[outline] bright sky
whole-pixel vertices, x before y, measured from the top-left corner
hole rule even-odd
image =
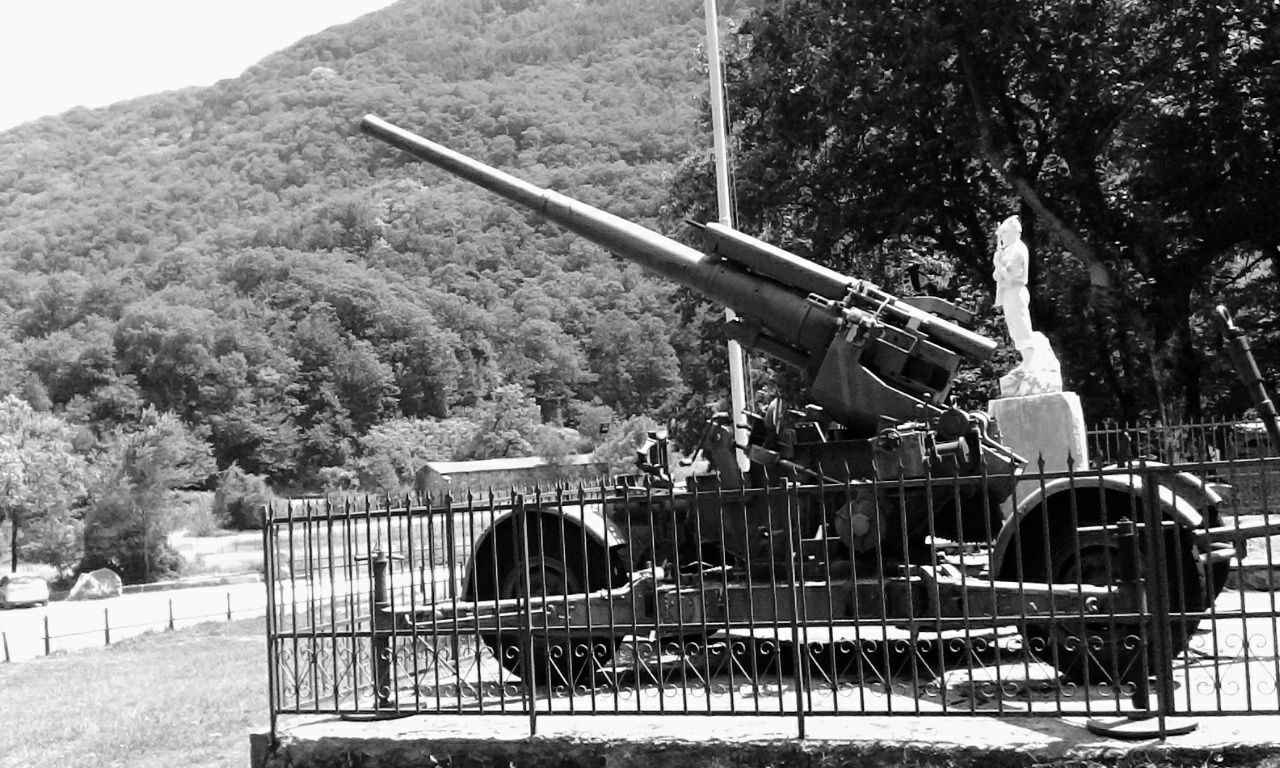
[[[263,58],[307,36],[392,4],[393,0],[161,0],[0,0],[0,130],[77,106],[97,107],[145,95],[189,86],[206,85],[238,75]]]

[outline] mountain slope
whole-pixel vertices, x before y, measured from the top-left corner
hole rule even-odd
[[[313,36],[212,87],[155,95],[97,110],[80,109],[0,133],[0,321],[5,329],[0,390],[19,393],[99,432],[130,423],[146,404],[173,411],[208,434],[220,462],[302,482],[359,454],[359,437],[376,424],[403,418],[438,419],[481,407],[496,388],[518,384],[554,419],[594,400],[621,415],[663,407],[680,388],[679,358],[693,343],[670,315],[670,289],[487,195],[414,163],[356,132],[359,117],[371,111],[520,176],[652,225],[666,196],[666,179],[677,163],[706,143],[696,134],[698,101],[705,89],[698,60],[702,23],[699,4],[689,2],[405,0],[384,10]]]

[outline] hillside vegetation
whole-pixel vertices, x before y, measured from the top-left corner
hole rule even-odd
[[[469,423],[434,429],[445,418],[484,423],[495,401],[539,406],[533,422],[599,421],[660,410],[678,390],[684,337],[669,308],[672,290],[489,195],[417,164],[357,132],[360,116],[373,112],[506,170],[622,215],[655,225],[674,165],[706,143],[697,133],[697,109],[705,88],[699,60],[703,23],[700,4],[673,0],[506,2],[471,0],[405,0],[387,9],[309,38],[214,87],[157,95],[97,110],[79,109],[0,133],[0,342],[5,360],[0,387],[101,437],[138,420],[147,406],[176,414],[208,441],[220,469],[235,465],[279,483],[313,487],[321,472],[363,456],[361,439],[374,429],[431,431],[435,458],[505,451],[469,444]],[[529,452],[528,439],[504,452]]]
[[[707,370],[697,343],[700,311],[673,312],[673,288],[476,188],[436,172],[359,133],[360,117],[372,112],[517,175],[657,228],[677,164],[710,148],[698,121],[705,90],[702,4],[685,0],[404,0],[384,10],[309,37],[216,86],[154,95],[100,109],[77,109],[0,133],[0,416],[0,474],[11,491],[0,505],[11,561],[43,560],[65,569],[111,565],[132,578],[153,578],[181,567],[162,535],[173,523],[164,510],[173,487],[219,487],[216,523],[253,524],[269,490],[310,493],[332,488],[402,493],[425,460],[528,455],[558,456],[594,448],[619,459],[635,433],[681,405],[686,370]]]

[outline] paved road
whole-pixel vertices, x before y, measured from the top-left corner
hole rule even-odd
[[[9,661],[20,661],[44,655],[46,627],[50,637],[48,651],[52,653],[104,646],[108,638],[104,627],[110,626],[110,642],[152,631],[163,631],[169,628],[171,615],[173,628],[178,629],[209,621],[226,621],[229,603],[232,617],[236,619],[260,616],[265,613],[266,595],[263,583],[258,582],[129,594],[95,601],[55,601],[46,606],[0,611],[0,632],[7,647]],[[4,650],[0,647],[0,661],[4,661]]]

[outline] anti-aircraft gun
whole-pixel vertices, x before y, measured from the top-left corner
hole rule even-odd
[[[752,466],[745,477],[740,473],[734,452],[732,423],[715,424],[702,440],[720,490],[763,488],[785,476],[800,481],[895,480],[923,477],[927,466],[937,477],[970,476],[985,463],[991,494],[963,500],[983,513],[995,511],[1013,489],[1008,482],[1015,457],[989,435],[985,415],[964,412],[945,405],[954,375],[962,361],[988,358],[996,343],[956,323],[965,312],[936,297],[900,300],[867,281],[845,276],[715,222],[700,226],[706,252],[701,252],[624,219],[522,181],[370,116],[362,124],[364,131],[528,209],[738,314],[725,331],[746,347],[798,368],[808,377],[811,405],[791,415],[776,407],[753,419],[746,451]],[[965,526],[972,537],[990,536],[978,513],[968,515],[977,521]],[[933,516],[944,527],[955,514],[938,508]],[[854,520],[860,530],[876,521]]]
[[[509,601],[543,592],[574,593],[541,615],[558,617],[539,653],[572,661],[584,655],[556,646],[551,635],[592,637],[592,660],[607,656],[619,638],[602,634],[606,625],[685,634],[689,626],[774,625],[781,621],[904,621],[920,618],[1019,616],[1034,652],[1051,659],[1065,675],[1133,676],[1138,653],[1113,621],[1102,643],[1085,643],[1053,628],[1050,617],[1133,611],[1140,595],[1113,586],[1137,578],[1117,566],[1133,558],[1115,536],[1120,517],[1133,518],[1141,504],[1157,505],[1173,531],[1203,530],[1214,523],[1216,494],[1192,477],[1177,478],[1176,493],[1145,495],[1124,472],[1039,480],[1037,489],[1014,506],[1011,500],[1022,459],[1002,443],[987,415],[951,407],[947,397],[960,363],[987,359],[997,345],[963,325],[968,313],[936,297],[901,298],[719,224],[701,224],[702,252],[589,205],[528,183],[379,119],[366,115],[361,130],[465,180],[485,188],[738,314],[725,332],[748,348],[797,368],[807,380],[809,403],[793,410],[774,403],[748,418],[748,444],[736,447],[729,418],[713,419],[702,442],[712,469],[689,479],[687,489],[670,488],[662,442],[643,456],[650,481],[620,488],[601,503],[541,509],[534,517],[537,534],[521,534],[510,521],[497,522],[476,547],[467,590],[477,604],[494,603],[486,622],[508,659],[521,655],[502,643],[502,630],[514,626]],[[1204,554],[1175,532],[1169,570],[1177,576],[1172,608],[1186,613],[1206,608],[1222,585],[1204,576],[1231,554]],[[977,568],[963,569],[964,556],[942,563],[938,542],[951,542],[953,554],[977,544],[987,556]],[[776,589],[763,598],[761,585],[791,584],[782,599]],[[1175,645],[1184,643],[1195,623],[1173,631]],[[737,464],[737,449],[751,460],[745,472]],[[636,597],[640,581],[651,591],[645,600]],[[662,577],[644,565],[668,565]]]

